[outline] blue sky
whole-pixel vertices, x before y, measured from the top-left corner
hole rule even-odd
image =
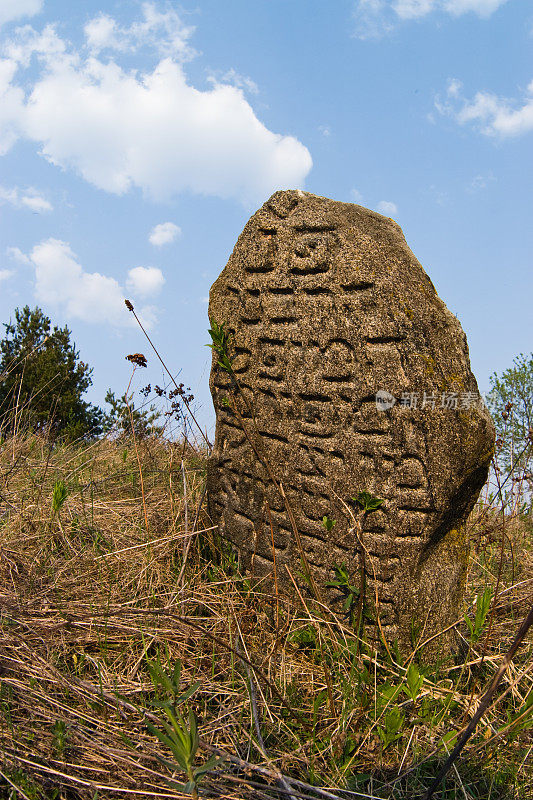
[[[75,4],[58,0],[0,0],[0,321],[7,322],[16,306],[39,304],[56,324],[68,324],[82,358],[94,367],[91,401],[102,404],[107,387],[122,395],[131,376],[126,354],[144,351],[150,362],[137,384],[164,382],[156,361],[123,305],[124,296],[133,301],[171,368],[195,393],[201,422],[212,426],[213,416],[208,389],[207,296],[247,219],[276,189],[298,187],[339,200],[357,202],[394,218],[402,227],[410,246],[468,335],[473,368],[481,389],[488,389],[490,373],[509,367],[515,354],[532,352],[533,152],[533,4],[527,0],[197,0],[191,3],[90,0]]]

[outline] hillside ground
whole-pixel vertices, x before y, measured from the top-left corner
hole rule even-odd
[[[102,440],[87,446],[55,446],[42,435],[21,434],[0,445],[0,796],[8,798],[82,800],[195,796],[241,798],[421,798],[461,730],[466,726],[531,605],[533,590],[533,533],[530,517],[502,514],[490,503],[480,501],[467,525],[471,554],[465,603],[456,627],[457,656],[444,664],[426,663],[422,649],[403,659],[384,648],[374,650],[354,630],[349,582],[339,587],[340,604],[335,614],[308,598],[304,585],[298,603],[254,589],[240,574],[232,546],[220,539],[204,507],[205,452],[158,438]],[[533,798],[533,647],[530,635],[518,651],[490,706],[435,798]]]

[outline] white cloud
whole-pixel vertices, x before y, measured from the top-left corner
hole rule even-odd
[[[394,0],[392,7],[396,14],[402,19],[412,19],[424,16],[434,10],[436,6],[435,0]]]
[[[397,20],[389,0],[357,0],[355,5],[353,14],[355,25],[354,35],[361,40],[378,39],[394,30],[395,24]]]
[[[350,190],[350,198],[352,202],[361,205],[363,202],[363,197],[362,193],[358,190],[354,188]]]
[[[457,16],[471,11],[477,14],[481,17],[488,17],[509,0],[445,0],[444,6],[447,11],[453,15]]]
[[[142,20],[127,27],[121,27],[109,14],[101,13],[86,24],[84,30],[88,48],[96,54],[103,50],[115,50],[121,52],[135,52],[141,47],[152,47],[163,57],[168,56],[182,60],[188,60],[197,54],[189,44],[189,40],[194,33],[195,27],[185,25],[177,12],[169,6],[165,11],[159,11],[156,3],[145,2],[142,6]]]
[[[449,98],[455,97],[459,97],[461,93],[462,87],[462,82],[455,78],[449,80],[447,88],[447,93]]]
[[[128,325],[130,321],[129,315],[124,303],[124,295],[117,281],[113,278],[96,273],[85,272],[67,242],[50,238],[34,247],[30,255],[30,259],[35,269],[35,292],[37,300],[44,304],[62,308],[68,316],[96,323],[106,322],[118,325]]]
[[[496,181],[495,177],[491,172],[486,174],[480,174],[475,176],[470,182],[465,189],[470,193],[474,193],[485,189],[492,183]]]
[[[8,203],[15,206],[19,204],[18,190],[14,188],[12,189],[8,189],[5,187],[0,185],[0,202],[4,203]]]
[[[120,35],[116,22],[113,18],[106,14],[100,12],[100,15],[92,19],[85,25],[84,30],[88,48],[97,53],[104,49],[122,50],[125,46],[123,39]]]
[[[377,39],[393,31],[399,22],[404,21],[423,18],[434,12],[440,12],[456,17],[469,12],[475,13],[479,16],[486,18],[509,0],[356,0],[354,11],[355,29],[355,36],[361,39]]]
[[[68,243],[50,237],[34,247],[29,256],[25,258],[35,270],[35,296],[38,302],[62,310],[67,317],[76,318],[92,323],[100,324],[105,323],[118,327],[131,326],[134,322],[124,303],[125,296],[122,288],[114,278],[95,272],[85,272]],[[150,307],[141,309],[139,314],[145,325],[151,326],[155,319]],[[14,255],[18,258],[19,248],[10,248]]]
[[[7,203],[17,208],[28,208],[36,213],[41,213],[54,210],[52,204],[37,190],[31,187],[24,190],[14,187],[10,189],[0,185],[0,203]]]
[[[41,213],[47,211],[51,211],[53,208],[49,201],[37,193],[34,194],[28,193],[20,198],[22,205],[29,208],[37,213]]]
[[[4,269],[0,269],[0,282],[1,282],[10,278],[14,273],[12,270]]]
[[[382,214],[389,216],[393,214],[398,214],[398,209],[395,203],[393,202],[382,200],[377,205],[377,210]]]
[[[2,45],[2,54],[6,57],[0,59],[0,155],[4,155],[23,133],[25,106],[25,84],[17,85],[13,82],[19,69],[28,67],[33,56],[37,57],[41,63],[68,61],[65,44],[57,35],[53,25],[47,25],[40,34],[28,25],[16,29],[11,38],[4,41]]]
[[[5,154],[12,146],[20,135],[20,119],[23,107],[24,97],[24,90],[11,84],[17,70],[17,63],[11,59],[0,59],[0,156]]]
[[[171,222],[164,222],[166,223],[161,223],[155,226],[150,233],[149,238],[150,243],[155,246],[160,247],[166,244],[172,243],[175,239],[181,235],[181,229],[175,224]]]
[[[462,85],[455,78],[449,81],[444,102],[438,96],[435,101],[435,107],[442,114],[452,117],[461,125],[472,123],[485,135],[507,138],[524,134],[533,131],[533,79],[526,88],[523,100],[518,102],[507,98],[501,97],[487,91],[477,92],[472,101],[466,100],[462,94]]]
[[[259,94],[259,87],[252,79],[237,72],[235,69],[232,68],[227,71],[219,78],[213,75],[208,78],[208,81],[213,84],[230,84],[239,88],[252,94]]]
[[[92,55],[84,59],[78,52],[68,52],[52,28],[42,34],[28,33],[11,43],[11,57],[0,63],[0,135],[0,147],[5,153],[19,136],[37,142],[42,155],[58,167],[74,170],[90,183],[106,191],[120,195],[137,186],[153,199],[164,200],[181,192],[237,198],[246,203],[258,203],[276,189],[301,187],[312,165],[310,152],[294,136],[277,134],[262,125],[239,87],[218,82],[205,91],[189,85],[183,64],[174,59],[183,56],[183,48],[175,38],[165,46],[175,55],[163,58],[153,71],[143,74],[123,69],[114,59],[101,60]],[[144,20],[131,27],[150,38],[162,21],[175,12],[159,12],[153,4],[144,4]],[[32,52],[38,56],[39,70],[26,99],[22,90],[24,75],[15,74],[25,67]],[[99,26],[88,31],[93,44],[102,43],[116,33],[109,22],[106,29],[100,21]]]
[[[7,203],[14,206],[19,206],[19,201],[18,190],[14,188],[10,189],[0,185],[0,203]]]
[[[30,25],[17,28],[11,37],[4,44],[2,48],[5,56],[19,66],[26,67],[30,64],[32,57],[36,56],[43,63],[49,61],[69,58],[65,42],[59,37],[53,24],[47,24],[40,33]]]
[[[30,265],[31,261],[27,255],[23,253],[21,249],[17,247],[7,247],[6,250],[8,257],[17,262],[26,265]]]
[[[8,22],[19,19],[26,16],[33,16],[41,11],[43,4],[43,0],[0,0],[0,26]]]
[[[165,282],[165,279],[162,272],[159,268],[139,266],[128,271],[127,287],[133,294],[143,298],[155,295],[160,292]]]

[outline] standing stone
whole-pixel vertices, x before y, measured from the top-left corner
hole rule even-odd
[[[384,637],[408,651],[413,635],[424,640],[458,618],[467,567],[467,547],[461,527],[485,481],[493,449],[494,429],[470,368],[466,338],[457,319],[447,309],[394,221],[356,205],[338,202],[299,191],[277,191],[247,223],[226,266],[210,291],[209,317],[231,332],[234,375],[240,387],[213,361],[210,384],[216,412],[216,439],[208,470],[209,512],[222,533],[238,547],[244,569],[260,578],[263,591],[295,592],[288,570],[303,589],[301,553],[283,498],[269,475],[269,465],[285,490],[316,587],[325,601],[333,604],[339,592],[326,586],[337,566],[345,565],[355,586],[364,586],[369,608],[376,605]],[[352,499],[363,490],[383,500],[380,510],[364,515]],[[330,533],[324,527],[323,516],[337,520]]]

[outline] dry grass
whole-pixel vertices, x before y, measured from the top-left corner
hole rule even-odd
[[[226,763],[200,783],[200,794],[209,797],[347,797],[420,798],[442,760],[444,734],[464,728],[530,605],[533,591],[533,532],[523,518],[503,518],[491,509],[479,508],[468,524],[473,552],[467,594],[471,618],[474,601],[487,586],[498,587],[497,599],[476,643],[463,622],[456,627],[462,658],[443,666],[424,664],[422,652],[413,657],[425,678],[414,700],[407,696],[406,667],[359,643],[347,619],[336,616],[304,595],[298,604],[252,591],[239,574],[229,546],[219,540],[202,506],[205,454],[152,437],[138,443],[142,482],[135,447],[128,440],[102,441],[87,447],[54,447],[42,436],[20,436],[0,446],[0,596],[1,600],[0,709],[1,793],[8,798],[111,798],[182,797],[183,793],[168,785],[173,773],[158,758],[172,759],[169,749],[147,731],[147,720],[161,728],[162,709],[153,703],[158,696],[146,663],[158,659],[168,674],[181,662],[180,687],[198,686],[187,703],[198,716],[201,739],[198,765],[215,750],[222,752]],[[498,693],[498,702],[490,708],[438,798],[533,798],[531,718],[525,701],[533,686],[532,641],[524,644]],[[53,489],[62,480],[68,494],[58,513],[52,512]],[[401,722],[395,734],[393,728],[396,708]]]

